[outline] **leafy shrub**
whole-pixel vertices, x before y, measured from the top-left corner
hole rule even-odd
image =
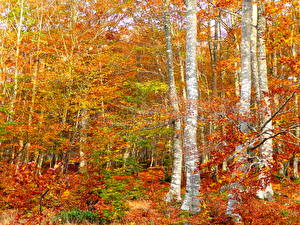
[[[77,209],[71,209],[73,210],[64,211],[60,212],[60,213],[55,219],[55,220],[59,220],[64,223],[70,222],[77,223],[81,223],[85,221],[92,222],[100,222],[100,218],[99,218],[98,214],[90,211],[84,211]]]

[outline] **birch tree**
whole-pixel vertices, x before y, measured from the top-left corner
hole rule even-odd
[[[171,183],[169,191],[164,199],[168,202],[173,200],[180,201],[181,199],[181,185],[182,163],[182,137],[181,133],[182,123],[181,119],[178,117],[180,112],[179,107],[178,97],[176,87],[174,73],[173,55],[172,44],[172,40],[171,23],[169,7],[169,0],[164,0],[165,18],[165,29],[166,51],[167,67],[169,86],[169,97],[171,106],[176,118],[174,124],[173,147],[173,167]]]
[[[198,111],[197,107],[198,97],[198,83],[197,79],[196,58],[196,48],[197,40],[196,42],[197,30],[196,3],[196,0],[187,0],[186,3],[187,11],[186,15],[187,21],[186,28],[187,32],[186,37],[186,85],[187,93],[186,116],[186,124],[184,130],[184,145],[185,151],[186,173],[186,191],[183,203],[181,207],[182,210],[187,210],[192,213],[196,213],[200,211],[199,190],[200,192],[200,172],[198,168],[199,159],[199,155],[197,147],[197,123]]]

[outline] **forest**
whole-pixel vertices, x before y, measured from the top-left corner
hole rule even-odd
[[[118,224],[133,225],[201,225],[218,224],[289,225],[300,224],[300,180],[299,175],[300,135],[300,5],[298,0],[0,0],[0,225]]]

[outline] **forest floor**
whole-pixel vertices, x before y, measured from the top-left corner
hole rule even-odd
[[[222,185],[222,181],[213,183],[212,179],[204,174],[202,181],[201,203],[202,211],[197,215],[190,215],[179,210],[180,203],[165,203],[163,199],[169,187],[169,183],[164,181],[164,172],[160,169],[152,169],[133,176],[124,176],[120,175],[111,177],[112,182],[110,187],[109,192],[105,192],[106,196],[100,195],[105,199],[114,199],[111,203],[118,213],[105,215],[111,220],[102,223],[107,224],[149,225],[178,224],[233,224],[225,214],[228,193],[220,193],[219,190]],[[299,180],[295,181],[288,179],[281,179],[275,178],[273,182],[273,188],[275,192],[275,200],[270,202],[259,200],[250,195],[243,197],[239,212],[242,216],[245,224],[267,225],[268,224],[300,224],[300,184]],[[73,221],[69,221],[64,219],[55,207],[47,207],[45,206],[38,222],[34,213],[25,213],[15,209],[3,209],[0,213],[0,225],[39,224],[88,224],[97,224],[96,222],[84,220],[79,220],[80,215],[76,214]],[[125,180],[128,184],[133,184],[136,186],[121,186]],[[121,198],[130,192],[130,198]],[[138,188],[135,183],[139,184]]]

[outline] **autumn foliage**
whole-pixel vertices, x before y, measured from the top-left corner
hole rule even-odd
[[[269,174],[275,192],[273,201],[258,200],[255,193],[260,188],[259,169],[255,160],[260,153],[260,147],[247,149],[250,156],[247,162],[251,166],[245,175],[231,176],[238,163],[233,158],[237,146],[259,139],[262,131],[258,129],[261,118],[261,106],[263,102],[252,101],[250,122],[254,129],[247,133],[241,133],[238,126],[240,81],[241,1],[198,1],[197,70],[200,97],[197,140],[202,162],[198,166],[201,171],[201,188],[200,192],[201,212],[195,215],[180,210],[180,202],[165,203],[164,198],[170,185],[172,170],[172,142],[174,120],[185,117],[186,96],[185,69],[185,1],[171,1],[172,36],[175,80],[178,93],[180,113],[175,113],[170,105],[164,33],[164,9],[162,0],[141,1],[137,0],[0,0],[0,215],[0,224],[62,224],[70,222],[76,224],[185,224],[234,224],[233,220],[226,216],[228,193],[225,187],[241,177],[246,190],[242,192],[238,212],[243,218],[244,224],[300,224],[300,192],[298,167],[300,154],[299,43],[299,3],[293,0],[265,1],[267,24],[266,40],[269,92],[272,113],[274,157],[271,168],[264,168]],[[215,25],[219,23],[219,31],[215,32]]]

